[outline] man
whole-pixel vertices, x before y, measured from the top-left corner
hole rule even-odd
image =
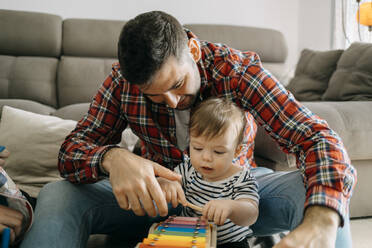
[[[245,111],[249,111],[286,152],[295,153],[300,170],[288,173],[281,172],[269,173],[262,168],[253,169],[259,184],[260,205],[258,221],[251,227],[255,235],[267,235],[286,230],[292,231],[274,247],[334,247],[337,238],[337,247],[349,247],[351,242],[348,217],[348,205],[355,179],[355,173],[341,140],[323,121],[297,102],[262,66],[257,54],[250,52],[241,52],[222,45],[201,41],[190,31],[185,31],[176,19],[165,13],[156,11],[142,14],[131,20],[123,27],[118,44],[119,64],[114,64],[112,72],[105,81],[95,97],[85,118],[79,122],[75,130],[66,138],[59,155],[59,168],[62,176],[72,183],[82,184],[77,186],[65,181],[49,184],[40,193],[33,226],[23,243],[23,247],[50,247],[53,243],[65,247],[83,247],[91,233],[110,233],[119,232],[124,235],[141,232],[145,233],[158,212],[163,217],[168,213],[166,200],[156,180],[156,176],[178,181],[180,177],[171,170],[182,161],[182,152],[187,148],[189,111],[192,106],[212,96],[229,98]],[[122,132],[128,125],[142,141],[142,157],[113,145],[118,143]],[[245,146],[239,158],[242,164],[251,164],[253,160],[253,147]],[[250,134],[245,140],[253,139],[255,134]],[[305,174],[303,180],[299,171]]]

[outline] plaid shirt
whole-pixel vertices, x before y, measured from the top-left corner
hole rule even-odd
[[[199,101],[213,96],[229,98],[246,111],[248,118],[253,117],[277,142],[284,152],[296,154],[298,167],[304,174],[304,181],[307,191],[305,207],[312,205],[324,205],[337,210],[341,217],[345,217],[348,211],[348,204],[356,179],[356,171],[352,166],[344,146],[338,135],[329,128],[326,122],[315,115],[302,105],[267,71],[263,68],[258,55],[252,52],[242,52],[228,47],[224,45],[200,41],[202,57],[197,64],[201,78]],[[165,105],[153,103],[141,93],[137,86],[126,81],[120,73],[120,66],[116,63],[91,103],[88,113],[77,125],[75,130],[67,137],[60,150],[58,167],[62,176],[74,183],[90,183],[99,180],[103,175],[100,169],[100,164],[106,151],[120,142],[122,132],[128,125],[142,141],[142,156],[172,169],[182,161],[182,152],[177,148],[176,129],[174,110]],[[239,158],[241,164],[253,165],[253,142],[257,126],[253,126],[246,129],[246,146]],[[196,38],[191,32],[187,31],[188,36]]]

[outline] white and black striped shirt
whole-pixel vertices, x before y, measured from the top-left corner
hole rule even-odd
[[[258,203],[259,199],[257,182],[251,173],[249,168],[246,167],[242,170],[226,179],[214,182],[210,182],[203,180],[202,175],[195,170],[190,163],[190,159],[186,156],[183,163],[182,163],[175,168],[176,172],[182,175],[182,184],[186,198],[189,202],[202,207],[211,200],[222,199],[228,199],[235,200],[245,198],[252,199]],[[228,218],[223,225],[217,227],[217,237],[219,245],[220,244],[240,241],[253,232],[248,226],[239,226],[235,224]],[[183,208],[182,213],[183,216],[200,216],[202,214],[190,208]]]

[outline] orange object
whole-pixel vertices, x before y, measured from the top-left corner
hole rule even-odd
[[[372,31],[372,2],[366,2],[361,4],[357,13],[356,18],[358,22],[362,25],[367,26],[369,27],[369,31]],[[359,17],[360,14],[360,19]]]

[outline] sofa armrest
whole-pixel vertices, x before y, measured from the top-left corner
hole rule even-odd
[[[303,104],[320,117],[326,120],[329,125],[341,138],[347,150],[351,160],[363,160],[372,159],[372,151],[370,148],[372,145],[372,101],[341,101],[339,102],[303,102]]]
[[[340,102],[302,102],[303,105],[310,109],[313,113],[326,120],[329,125],[341,138],[347,150],[351,160],[365,160],[372,159],[372,151],[370,148],[372,145],[372,101],[344,101]],[[260,161],[270,161],[273,163],[268,167],[272,167],[275,169],[285,170],[295,167],[295,157],[292,155],[288,155],[281,151],[276,143],[265,131],[262,127],[259,127],[257,132],[255,152],[255,157],[257,157],[257,163],[260,167]]]

